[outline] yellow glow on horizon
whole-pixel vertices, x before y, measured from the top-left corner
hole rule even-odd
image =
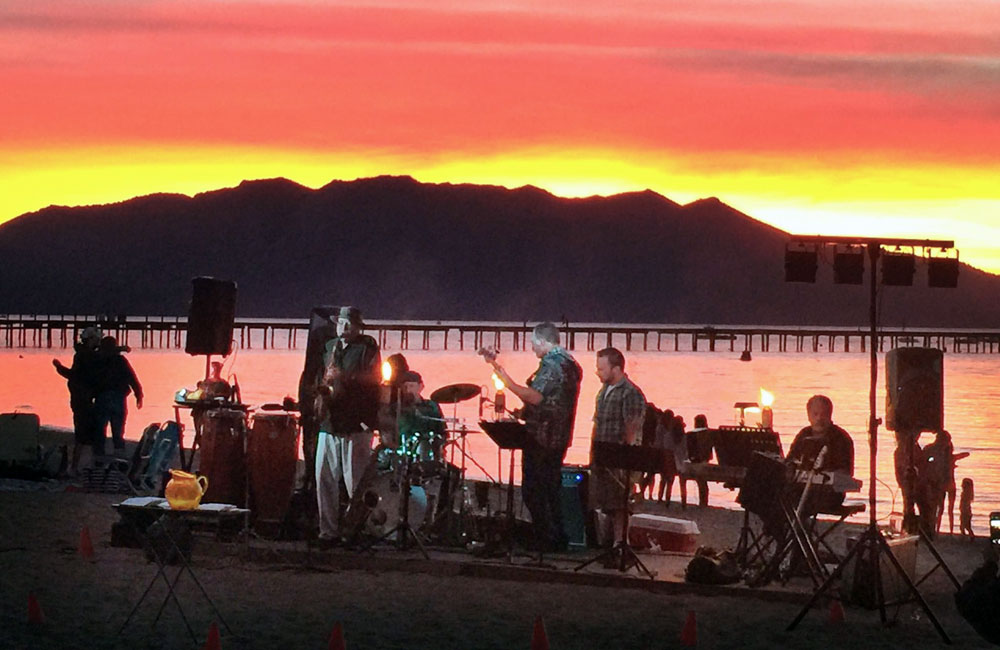
[[[244,180],[283,177],[314,189],[335,180],[349,180],[380,175],[410,175],[422,182],[490,184],[513,188],[531,184],[563,197],[581,197],[651,189],[681,204],[712,195],[756,219],[795,234],[864,235],[955,239],[963,261],[991,272],[1000,272],[1000,200],[995,187],[1000,165],[958,166],[936,161],[901,162],[867,157],[864,166],[846,158],[825,157],[822,161],[735,154],[695,156],[645,151],[523,149],[488,155],[453,154],[422,156],[382,150],[332,153],[243,147],[164,147],[135,145],[131,147],[17,151],[0,151],[0,223],[48,205],[86,205],[111,203],[151,193],[179,193],[188,195],[237,185]]]

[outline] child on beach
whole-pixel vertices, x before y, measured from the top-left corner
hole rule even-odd
[[[972,503],[974,500],[974,486],[972,478],[964,478],[961,485],[960,508],[960,534],[964,535],[968,534],[970,541],[974,541],[975,537],[972,527]]]

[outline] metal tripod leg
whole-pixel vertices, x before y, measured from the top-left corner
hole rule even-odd
[[[813,595],[809,601],[786,629],[792,631],[823,594],[842,573],[851,560],[866,549],[870,555],[869,560],[871,565],[872,575],[876,588],[876,597],[883,624],[885,621],[885,603],[878,557],[882,553],[888,555],[890,562],[907,586],[914,599],[928,616],[942,640],[950,644],[950,639],[931,609],[893,553],[881,532],[875,526],[870,526],[834,571]]]

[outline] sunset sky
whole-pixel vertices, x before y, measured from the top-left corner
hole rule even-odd
[[[1000,0],[856,0],[438,0],[340,2],[313,0],[0,0],[0,222],[50,204],[106,203],[156,191],[192,193],[238,184],[243,179],[283,176],[314,188],[336,179],[407,173],[422,181],[540,186],[562,196],[583,196],[649,188],[681,203],[712,195],[761,220],[797,234],[880,235],[955,239],[964,262],[1000,273]]]

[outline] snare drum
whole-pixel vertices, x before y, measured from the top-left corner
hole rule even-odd
[[[227,503],[242,507],[245,503],[246,464],[244,454],[246,435],[246,427],[245,412],[231,409],[214,409],[205,411],[201,418],[199,474],[208,477],[208,487],[202,499],[202,503]]]
[[[272,412],[254,414],[249,434],[247,450],[247,467],[249,478],[251,510],[255,528],[265,528],[276,531],[284,520],[293,494],[298,456],[298,430],[296,417],[292,413]]]

